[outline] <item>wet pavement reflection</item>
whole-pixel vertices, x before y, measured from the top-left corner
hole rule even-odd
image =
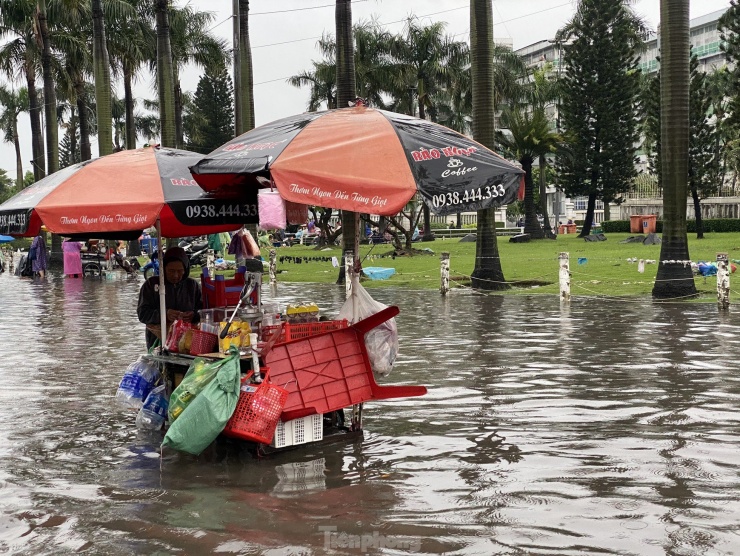
[[[400,355],[393,372],[383,383],[427,385],[427,397],[366,404],[364,438],[320,447],[309,446],[256,461],[226,442],[197,457],[169,453],[162,461],[157,450],[163,435],[136,431],[133,414],[114,406],[112,397],[124,369],[144,351],[143,330],[134,315],[140,280],[85,281],[55,277],[36,282],[3,274],[0,285],[0,554],[319,554],[714,554],[740,553],[738,489],[740,485],[740,369],[737,313],[720,315],[714,305],[653,304],[647,300],[577,299],[563,308],[556,297],[488,296],[457,290],[444,299],[435,291],[371,290],[376,300],[399,306]],[[314,301],[331,317],[341,306],[344,290],[336,286],[279,284],[278,301]]]

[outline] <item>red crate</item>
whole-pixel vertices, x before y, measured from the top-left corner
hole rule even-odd
[[[318,413],[327,413],[369,400],[419,396],[426,394],[426,388],[422,386],[380,386],[375,381],[365,345],[364,336],[368,331],[398,314],[398,307],[390,307],[351,326],[277,345],[265,356],[265,364],[271,368],[271,381],[287,389],[289,395],[281,419],[286,421]]]
[[[284,323],[280,325],[262,327],[262,341],[269,341],[273,334],[280,330],[280,335],[276,343],[282,343],[312,336],[348,327],[348,323],[346,319],[336,320],[303,323]]]

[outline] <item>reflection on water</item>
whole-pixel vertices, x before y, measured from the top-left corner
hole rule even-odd
[[[41,282],[0,274],[0,351],[0,553],[187,554],[362,554],[361,538],[368,553],[485,554],[729,554],[738,552],[739,423],[738,320],[734,314],[719,316],[714,305],[655,305],[647,301],[576,300],[562,307],[557,298],[488,296],[456,291],[446,299],[428,291],[373,290],[378,301],[400,305],[401,354],[388,382],[428,385],[427,397],[366,404],[365,438],[321,447],[308,447],[256,461],[228,443],[216,445],[198,458],[173,453],[159,460],[160,434],[136,432],[133,415],[112,405],[111,399],[124,368],[144,350],[143,330],[136,320],[135,307],[140,281],[96,281],[53,278]],[[316,301],[327,315],[339,309],[344,293],[339,286],[279,285],[279,301]]]

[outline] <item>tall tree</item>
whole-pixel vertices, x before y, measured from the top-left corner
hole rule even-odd
[[[689,55],[690,47],[689,0],[660,0],[661,34],[660,40],[661,56],[661,164],[663,183],[663,230],[659,265],[652,293],[655,299],[683,298],[697,295],[691,266],[668,261],[690,261],[687,237],[686,217],[689,146],[689,100],[690,78]]]
[[[492,3],[488,0],[470,0],[470,13],[471,67],[473,91],[473,136],[476,141],[491,149],[495,148],[495,111],[493,93],[494,88],[493,75],[493,26]],[[471,280],[473,288],[485,290],[503,290],[509,287],[505,281],[498,250],[495,221],[495,207],[477,211],[477,227],[476,258]]]
[[[570,154],[558,157],[561,183],[569,197],[588,196],[587,212],[581,236],[589,235],[594,218],[596,200],[601,199],[605,203],[613,201],[622,193],[629,190],[636,175],[635,162],[635,147],[639,138],[638,120],[640,75],[637,67],[638,49],[643,42],[646,27],[629,6],[632,0],[580,0],[574,18],[557,34],[557,41],[572,41],[564,46],[565,75],[562,81],[563,95],[561,122],[567,135],[571,139]]]
[[[41,57],[44,88],[44,112],[46,127],[47,175],[54,173],[59,169],[58,134],[58,127],[56,117],[56,96],[55,85],[52,72],[52,49],[47,14],[47,0],[38,0],[36,13],[37,39],[42,45]]]
[[[196,10],[187,5],[181,8],[171,7],[169,13],[171,50],[172,54],[173,68],[174,98],[176,141],[177,145],[181,146],[183,142],[182,112],[183,106],[183,96],[179,76],[183,68],[189,63],[193,63],[203,68],[217,68],[226,63],[227,59],[227,54],[226,42],[211,35],[209,29],[215,16],[212,12],[205,12]]]
[[[239,0],[239,56],[240,72],[239,70],[240,84],[241,118],[243,132],[249,131],[255,127],[255,118],[253,74],[251,47],[249,35],[249,0]]]
[[[183,123],[187,140],[186,149],[207,154],[234,137],[233,89],[225,67],[222,68],[216,72],[209,70],[200,78],[192,104],[192,108],[184,115]]]
[[[40,72],[41,53],[36,39],[35,20],[36,4],[35,0],[0,0],[0,37],[4,42],[0,47],[0,71],[12,80],[25,78],[29,101],[29,114],[31,123],[33,172],[36,181],[45,175],[44,143],[41,123],[41,102],[36,84],[37,77]]]
[[[172,53],[170,42],[169,6],[169,0],[154,0],[155,4],[157,44],[157,79],[159,103],[161,143],[164,147],[176,147],[175,109],[174,102],[175,90]]]
[[[110,69],[105,30],[103,10],[103,0],[92,0],[93,36],[93,49],[94,71],[95,92],[98,128],[98,137],[99,157],[112,153],[113,149],[113,141],[111,107],[111,86]]]
[[[502,114],[501,124],[509,133],[498,132],[498,142],[519,161],[525,173],[525,226],[524,231],[536,239],[542,239],[545,235],[539,223],[534,198],[533,167],[534,162],[541,159],[555,151],[561,141],[561,137],[551,129],[550,122],[546,115],[543,107],[535,107],[531,112],[519,107],[508,107]]]
[[[0,130],[3,134],[3,141],[13,143],[16,154],[16,185],[19,191],[23,184],[23,178],[22,161],[18,130],[18,117],[21,113],[29,111],[29,102],[27,89],[23,87],[16,91],[8,88],[4,86],[0,86],[0,108],[2,108],[2,112],[0,112]]]
[[[336,39],[336,60],[337,104],[339,108],[347,108],[350,102],[356,100],[356,80],[353,45],[351,0],[336,0],[335,13]],[[359,214],[349,211],[342,211],[342,226],[343,248],[344,253],[351,250],[355,257],[359,257]],[[345,279],[344,265],[341,265],[338,283],[344,283]]]
[[[447,68],[457,66],[468,61],[469,49],[466,44],[444,34],[445,23],[439,22],[421,26],[415,18],[408,18],[403,34],[392,43],[390,53],[395,63],[394,69],[396,98],[404,98],[404,92],[409,91],[409,115],[416,115],[412,96],[418,101],[419,118],[426,119],[427,109],[433,107],[433,98],[443,88],[451,83],[453,75]],[[423,240],[430,241],[434,238],[431,229],[431,219],[428,205],[423,204],[424,228]]]

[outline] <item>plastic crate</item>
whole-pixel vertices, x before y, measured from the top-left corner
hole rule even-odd
[[[280,421],[277,426],[273,440],[270,445],[275,448],[280,448],[322,440],[323,438],[323,415],[317,414],[288,421]]]
[[[276,343],[282,343],[317,335],[336,330],[342,329],[348,327],[348,322],[345,318],[341,320],[334,320],[303,323],[284,323],[280,325],[262,327],[262,341],[268,341],[278,331],[280,331],[280,335]]]

